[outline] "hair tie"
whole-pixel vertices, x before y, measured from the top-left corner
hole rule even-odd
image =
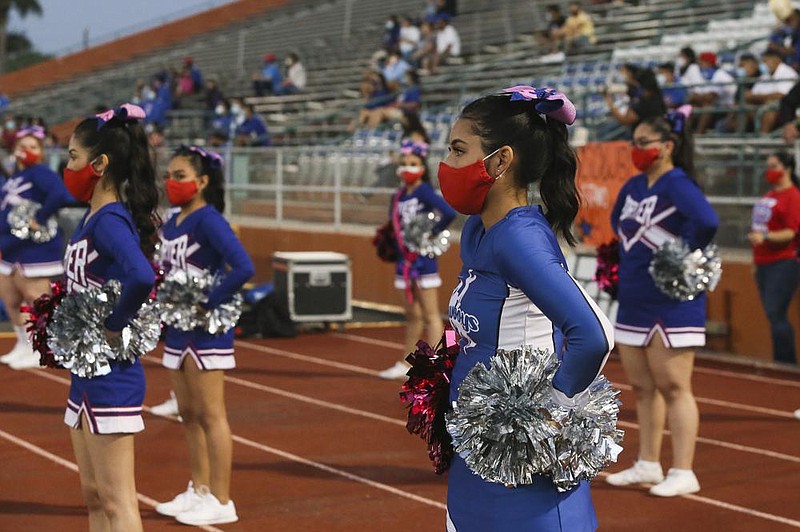
[[[181,146],[181,148],[197,154],[208,162],[212,168],[221,168],[223,164],[223,158],[217,153],[208,151],[200,147],[196,146]]]
[[[120,119],[124,121],[134,121],[143,119],[147,116],[141,107],[128,103],[122,105],[99,114],[95,115],[98,121],[97,128],[98,131],[108,122],[114,118]]]
[[[679,107],[674,111],[667,114],[666,119],[671,125],[672,132],[675,133],[682,134],[684,130],[686,121],[691,116],[692,106],[687,104]]]
[[[534,107],[537,112],[567,125],[572,125],[576,118],[576,109],[574,105],[565,94],[555,89],[543,88],[535,88],[531,86],[521,85],[502,89],[502,93],[511,95],[510,101],[536,101]]]
[[[45,129],[40,126],[29,126],[31,127],[24,128],[18,131],[15,135],[15,139],[19,139],[27,136],[31,136],[35,138],[40,140],[44,140],[46,136]]]
[[[408,155],[412,154],[423,158],[427,158],[429,146],[427,143],[421,142],[415,142],[411,140],[404,140],[401,144],[400,152],[404,155]]]

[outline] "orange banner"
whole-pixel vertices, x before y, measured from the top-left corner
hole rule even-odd
[[[578,149],[579,162],[576,182],[581,195],[581,207],[575,222],[577,235],[584,244],[595,246],[608,242],[615,236],[611,228],[610,214],[622,185],[632,176],[638,173],[631,161],[629,143],[625,141],[608,142],[588,144]]]

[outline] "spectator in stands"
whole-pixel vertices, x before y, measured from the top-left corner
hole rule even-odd
[[[4,93],[0,92],[0,112],[4,112],[8,107],[10,104],[10,100],[8,96]]]
[[[367,125],[374,111],[390,104],[394,101],[394,97],[388,88],[382,74],[375,71],[367,71],[362,79],[360,90],[364,102],[359,112],[357,123],[351,123],[349,130],[353,130],[358,127]]]
[[[255,95],[261,97],[268,93],[275,94],[279,92],[282,84],[282,73],[275,54],[271,53],[266,53],[263,59],[263,66],[261,72],[257,73],[253,75],[253,88]]]
[[[131,102],[135,104],[140,105],[144,102],[155,98],[156,94],[151,85],[147,83],[144,79],[137,80],[133,96],[132,97]]]
[[[386,122],[402,121],[404,116],[411,113],[416,114],[420,111],[421,105],[421,92],[419,75],[413,69],[406,72],[406,83],[404,89],[397,97],[393,104],[380,107],[370,110],[366,125],[368,128],[373,129]]]
[[[706,81],[697,62],[697,55],[691,47],[685,47],[680,50],[676,63],[676,76],[678,80],[683,86],[688,87],[699,84],[704,84]]]
[[[445,13],[437,15],[435,26],[436,30],[436,48],[429,69],[431,74],[436,73],[438,67],[452,57],[460,57],[461,53],[461,44],[460,37],[456,29],[450,22],[450,16]]]
[[[561,7],[557,4],[551,4],[546,7],[546,12],[548,20],[546,29],[537,34],[537,39],[540,45],[544,48],[543,53],[547,54],[557,51],[559,40],[558,33],[564,25],[566,21],[566,17],[562,14]]]
[[[783,127],[783,137],[786,143],[791,143],[800,138],[800,120],[798,120],[798,108],[800,108],[800,83],[796,83],[787,95],[782,98],[779,103],[779,112],[777,125]]]
[[[225,138],[226,142],[231,137],[231,133],[236,127],[234,123],[234,117],[231,111],[231,103],[226,99],[224,99],[218,103],[214,110],[214,117],[211,123],[211,129],[212,133],[218,133]]]
[[[411,63],[414,67],[428,71],[430,67],[431,62],[436,50],[436,35],[431,21],[423,21],[420,26],[420,41],[417,48],[412,54],[411,59]]]
[[[206,81],[205,92],[205,106],[208,111],[214,111],[220,102],[224,100],[224,96],[216,79],[210,78]]]
[[[3,121],[2,142],[2,148],[8,152],[12,152],[14,145],[16,142],[16,134],[19,129],[20,117],[9,114],[5,114]]]
[[[383,43],[383,49],[388,52],[394,51],[398,49],[400,34],[400,23],[397,15],[390,15],[387,19],[384,26]]]
[[[673,110],[686,103],[688,97],[688,93],[685,87],[677,82],[675,75],[675,64],[671,62],[667,62],[659,65],[657,71],[656,78],[662,94],[664,105],[667,110]]]
[[[729,132],[753,132],[753,114],[746,112],[738,107],[739,104],[745,102],[745,94],[751,91],[752,88],[761,74],[759,61],[755,55],[749,53],[745,53],[740,56],[737,69],[736,68],[737,90],[735,100],[737,107],[729,113],[725,121],[724,131]]]
[[[285,63],[287,69],[286,74],[286,78],[281,82],[280,94],[294,94],[305,89],[307,81],[307,76],[305,68],[297,54],[292,52],[288,54]]]
[[[457,0],[436,0],[436,15],[440,15],[444,14],[454,18],[457,14]]]
[[[178,79],[176,97],[179,101],[181,97],[194,94],[195,91],[194,86],[194,81],[191,75],[191,71],[188,65],[184,64],[181,69]]]
[[[253,105],[244,105],[244,120],[236,130],[236,146],[269,146],[271,141],[266,124],[261,116],[256,113]]]
[[[402,84],[405,78],[407,73],[411,70],[411,66],[404,60],[398,51],[391,51],[386,57],[382,71],[387,87],[393,92],[398,90]]]
[[[188,69],[192,83],[192,89],[191,93],[194,94],[198,93],[203,90],[204,82],[203,77],[201,72],[199,68],[194,63],[192,57],[186,57],[183,61],[183,67]]]
[[[753,86],[751,90],[745,92],[744,99],[747,104],[760,106],[761,118],[760,133],[769,133],[775,128],[778,116],[777,102],[790,91],[798,79],[798,74],[794,69],[782,62],[780,54],[776,50],[769,49],[762,54],[762,59],[767,68],[767,72],[763,73],[759,79]]]
[[[142,106],[146,114],[145,124],[155,124],[162,127],[166,126],[167,112],[172,109],[172,105],[173,101],[170,80],[166,72],[160,72],[154,77],[153,84],[153,88],[155,92],[155,96],[152,100],[144,101]]]
[[[570,14],[561,28],[554,30],[554,34],[567,52],[573,52],[585,48],[596,43],[597,41],[595,33],[594,24],[589,14],[584,11],[579,2],[571,2],[569,5]]]
[[[662,116],[665,112],[664,101],[654,73],[650,68],[642,68],[632,64],[626,64],[620,68],[626,85],[629,102],[627,110],[623,113],[616,107],[612,94],[605,92],[606,102],[613,117],[621,124],[627,126],[633,126],[645,119]]]
[[[797,234],[800,227],[800,184],[795,173],[795,161],[793,156],[785,152],[777,152],[768,157],[764,176],[771,189],[754,205],[751,230],[747,237],[752,245],[756,284],[770,327],[774,361],[792,364],[797,362],[795,348],[795,333],[787,317],[787,310],[800,281],[800,264],[797,260],[798,252]]]
[[[796,69],[800,68],[800,10],[793,9],[789,16],[783,20],[783,25],[778,28],[770,35],[769,40],[768,49],[776,52],[780,55],[781,59],[791,66]]]
[[[695,130],[697,134],[701,134],[710,128],[715,127],[716,123],[727,116],[728,110],[733,107],[736,90],[736,84],[734,78],[725,70],[717,66],[717,55],[711,52],[704,52],[699,55],[698,63],[705,85],[700,85],[689,89],[689,103],[702,112],[696,121]]]
[[[413,54],[417,49],[420,43],[421,35],[421,31],[413,22],[409,16],[404,16],[400,18],[400,31],[398,48],[402,57],[406,62],[411,63]]]

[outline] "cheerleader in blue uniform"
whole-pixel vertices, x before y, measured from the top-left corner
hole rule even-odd
[[[437,259],[410,252],[403,241],[404,228],[418,215],[436,211],[440,216],[440,220],[434,228],[436,234],[447,228],[455,216],[455,212],[430,186],[427,162],[428,144],[405,141],[401,149],[402,159],[397,172],[403,184],[393,196],[389,214],[396,234],[400,252],[395,271],[395,287],[404,291],[406,326],[404,355],[413,352],[418,339],[423,338],[432,345],[436,345],[442,335],[443,327],[439,309],[437,290],[443,284],[438,271]],[[378,374],[385,379],[404,378],[410,366],[402,359]]]
[[[157,237],[157,217],[158,191],[145,133],[140,121],[145,116],[141,108],[126,104],[119,108],[84,120],[76,128],[69,142],[68,160],[64,175],[65,186],[77,201],[88,202],[90,206],[71,238],[64,259],[68,294],[82,291],[91,286],[100,286],[112,278],[120,281],[122,289],[117,303],[105,322],[105,333],[111,346],[120,341],[120,333],[146,300],[154,283],[154,273],[148,259],[152,255]],[[94,531],[109,530],[142,531],[142,525],[139,513],[134,474],[134,434],[144,429],[141,413],[145,390],[145,378],[141,364],[137,359],[134,363],[110,361],[111,373],[85,379],[73,374],[64,422],[69,426],[84,496],[89,510],[89,530]]]
[[[573,407],[602,368],[613,345],[612,325],[569,273],[556,236],[573,245],[570,228],[578,209],[578,194],[575,183],[576,157],[569,145],[566,124],[574,122],[575,108],[561,92],[514,86],[502,94],[485,96],[466,106],[451,129],[448,157],[439,165],[439,180],[445,200],[460,212],[469,216],[461,235],[462,270],[449,304],[449,320],[460,336],[460,351],[452,374],[450,401],[456,401],[462,381],[476,364],[487,365],[498,349],[512,349],[527,345],[557,353],[563,361],[553,380],[552,396],[561,404]],[[486,481],[470,470],[462,457],[455,455],[448,476],[448,532],[589,532],[598,527],[587,481],[566,492],[559,492],[548,478],[539,476],[533,483],[512,488]],[[545,209],[528,203],[530,187],[537,186]]]
[[[25,303],[29,304],[41,295],[50,292],[49,278],[60,276],[64,272],[62,263],[63,243],[62,235],[59,230],[55,237],[44,243],[36,243],[29,239],[21,239],[11,233],[8,218],[9,213],[22,202],[31,201],[41,206],[30,223],[30,228],[34,230],[45,227],[48,221],[62,207],[72,200],[59,176],[43,163],[45,131],[42,127],[35,126],[21,130],[17,133],[14,151],[17,171],[3,184],[0,208],[0,295],[6,307],[16,335],[16,343],[10,352],[0,357],[0,361],[15,369],[33,368],[39,366],[39,356],[34,353],[28,340],[25,325],[27,314],[20,313],[20,306]]]
[[[155,509],[163,515],[172,516],[183,524],[204,525],[231,523],[238,519],[234,504],[230,497],[230,482],[232,458],[232,440],[227,418],[224,397],[224,371],[235,368],[233,329],[216,335],[200,329],[184,331],[169,326],[166,333],[163,365],[171,370],[171,378],[186,433],[191,467],[191,479],[187,489],[172,500],[158,505]],[[186,270],[190,275],[201,276],[206,272],[222,276],[222,280],[209,292],[207,302],[202,305],[205,312],[230,299],[254,273],[254,267],[248,255],[222,214],[224,207],[224,181],[221,156],[197,147],[180,147],[169,162],[166,183],[167,196],[170,204],[181,208],[165,225],[162,232],[161,264],[166,274],[176,269]]]
[[[695,348],[705,345],[706,299],[704,292],[690,301],[681,302],[671,299],[657,288],[648,270],[654,251],[667,241],[680,237],[692,249],[703,248],[711,241],[719,224],[717,216],[693,178],[693,146],[688,124],[688,105],[665,117],[656,117],[644,120],[634,129],[632,159],[634,164],[642,173],[631,178],[621,189],[611,215],[613,227],[619,238],[620,255],[618,297],[619,307],[615,333],[624,369],[636,395],[637,416],[640,427],[638,459],[632,468],[607,476],[607,480],[611,485],[656,484],[650,488],[650,494],[667,497],[697,492],[701,488],[692,468],[699,421],[698,411],[691,387]],[[671,429],[673,465],[665,479],[659,460],[665,418]]]

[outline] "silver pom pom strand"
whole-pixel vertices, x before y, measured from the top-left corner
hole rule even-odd
[[[444,230],[437,234],[434,234],[434,229],[441,219],[439,215],[433,212],[421,212],[415,216],[407,223],[403,229],[403,241],[405,246],[408,250],[421,256],[426,256],[432,258],[442,255],[450,247],[450,230]]]
[[[174,269],[167,274],[159,288],[157,296],[161,318],[164,324],[185,331],[190,331],[200,328],[212,334],[222,334],[227,332],[235,326],[242,312],[243,300],[241,295],[237,294],[229,301],[221,303],[211,310],[205,310],[200,306],[207,301],[207,294],[222,280],[213,276],[208,272],[197,275],[193,275],[184,270]]]
[[[38,244],[45,243],[51,240],[57,235],[58,229],[58,224],[56,218],[51,216],[44,225],[35,230],[31,227],[31,223],[40,209],[41,205],[30,200],[23,199],[10,210],[7,216],[10,233],[14,236],[22,240],[29,240]]]
[[[691,301],[699,294],[706,290],[713,291],[721,278],[722,266],[717,247],[712,244],[703,249],[690,250],[688,246],[680,239],[675,239],[664,243],[654,254],[649,268],[649,272],[656,286],[666,295],[673,299],[680,301]]]

